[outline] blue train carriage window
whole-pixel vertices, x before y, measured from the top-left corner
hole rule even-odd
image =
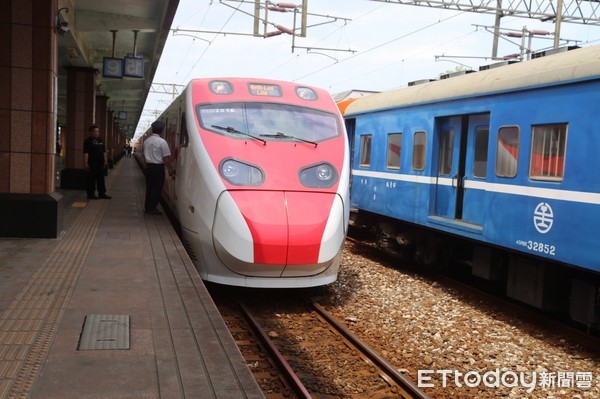
[[[519,135],[520,131],[518,126],[506,126],[500,128],[498,132],[498,138],[496,154],[496,176],[501,177],[512,178],[516,176],[517,172],[519,145]]]
[[[426,131],[418,131],[414,133],[413,149],[412,158],[412,166],[413,170],[423,171],[425,167],[426,155]]]
[[[454,146],[454,130],[446,130],[442,132],[440,146],[440,156],[438,170],[439,175],[449,175],[452,171],[452,166]]]
[[[359,162],[359,166],[364,167],[370,167],[371,161],[371,151],[372,135],[360,135],[360,147],[359,149],[360,153]]]
[[[489,127],[479,127],[476,129],[475,136],[474,163],[473,168],[473,176],[477,178],[486,178],[487,174],[488,153],[489,135]]]
[[[387,156],[386,165],[388,169],[395,170],[400,170],[400,164],[402,144],[402,133],[388,133]]]
[[[567,136],[567,123],[561,124],[537,125],[532,126],[532,140],[530,161],[529,174],[530,178],[534,180],[541,180],[558,182],[563,181],[565,160],[565,152]]]

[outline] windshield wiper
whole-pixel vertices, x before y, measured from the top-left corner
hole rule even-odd
[[[221,126],[217,125],[211,125],[211,127],[229,132],[230,133],[234,133],[239,134],[250,137],[251,138],[255,140],[261,141],[262,143],[266,145],[266,140],[263,139],[242,131],[240,131],[233,127],[228,126],[226,127]]]
[[[314,145],[316,148],[319,144],[316,142],[300,138],[280,132],[275,133],[277,134],[262,134],[259,136],[264,137],[283,138],[292,139]]]

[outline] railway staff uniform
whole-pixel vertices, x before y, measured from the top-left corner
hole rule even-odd
[[[83,148],[84,156],[84,168],[86,172],[86,190],[88,199],[110,199],[111,197],[106,195],[105,178],[105,170],[108,165],[106,154],[105,145],[100,137],[100,132],[99,127],[95,125],[91,125],[88,130],[91,134],[84,142]],[[95,195],[97,187],[98,196]]]
[[[153,134],[144,141],[143,152],[146,165],[146,186],[145,209],[145,213],[150,214],[162,214],[156,208],[159,203],[162,188],[164,184],[165,176],[165,164],[170,170],[171,153],[167,143],[160,135],[165,127],[164,123],[160,121],[155,121],[151,126]]]

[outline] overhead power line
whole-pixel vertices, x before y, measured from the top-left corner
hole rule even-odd
[[[495,32],[492,53],[492,58],[497,58],[498,41],[501,17],[505,16],[518,17],[540,20],[544,22],[550,21],[555,24],[554,41],[554,49],[559,46],[561,23],[576,23],[600,26],[600,1],[596,0],[478,0],[369,0],[378,2],[454,10],[477,13],[483,13],[496,15]]]
[[[595,25],[600,25],[600,3],[596,0],[501,0],[494,1],[485,0],[369,0],[372,1],[405,5],[419,6],[480,13],[495,14],[499,11],[505,16],[520,17],[545,21],[554,21],[560,14],[562,22]]]
[[[327,51],[340,51],[355,52],[355,50],[347,49],[306,47],[296,45],[296,37],[306,38],[307,34],[307,29],[340,21],[346,23],[352,20],[343,17],[319,14],[308,12],[308,0],[302,0],[300,4],[289,3],[254,0],[220,0],[220,4],[233,9],[233,14],[240,13],[254,18],[254,27],[253,32],[241,31],[224,31],[225,24],[219,31],[194,29],[171,29],[174,35],[187,35],[210,43],[212,42],[197,35],[201,34],[232,35],[248,36],[268,38],[285,34],[292,36],[291,50],[299,49]],[[293,23],[292,28],[273,21],[273,14],[293,14]],[[308,17],[317,18],[316,22],[309,24]],[[241,6],[251,6],[252,10],[244,10]],[[238,3],[237,8],[227,3]]]

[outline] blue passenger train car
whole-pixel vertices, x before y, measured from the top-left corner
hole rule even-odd
[[[587,324],[599,323],[600,231],[600,105],[600,46],[593,46],[369,96],[356,100],[346,108],[345,117],[353,148],[351,199],[362,220],[370,220],[394,246],[409,243],[427,260],[446,249],[431,233],[446,233],[454,237],[467,238],[469,253],[466,259],[474,274],[489,279],[504,279],[509,296],[541,308],[552,308],[564,305],[556,302],[554,291],[570,290],[572,318]]]

